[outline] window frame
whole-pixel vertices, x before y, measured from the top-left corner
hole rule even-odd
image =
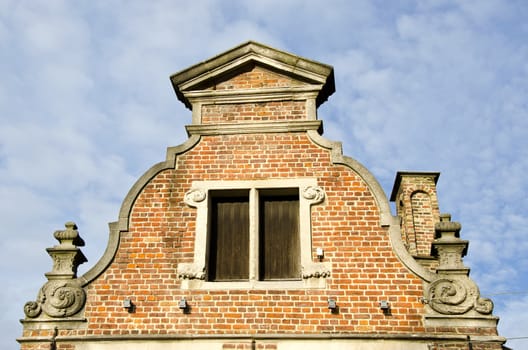
[[[261,281],[271,281],[300,280],[302,275],[301,267],[300,248],[300,223],[299,198],[300,196],[298,188],[285,188],[287,189],[269,190],[258,190],[258,202],[259,207],[258,220],[258,230],[256,239],[258,239],[258,256],[257,260],[258,268],[258,279]]]
[[[249,216],[250,210],[249,191],[242,191],[246,193],[237,193],[238,191],[225,190],[217,191],[209,191],[209,222],[207,242],[206,259],[207,264],[206,271],[206,280],[211,281],[220,282],[245,281],[249,279],[250,244],[252,239],[250,229],[250,220]]]
[[[191,189],[184,195],[184,202],[188,205],[197,209],[194,251],[194,261],[190,263],[179,263],[178,268],[178,275],[182,282],[182,289],[261,289],[322,288],[326,288],[326,279],[330,274],[330,267],[328,263],[322,262],[314,262],[312,258],[311,225],[311,206],[325,201],[325,192],[318,186],[316,178],[294,178],[289,179],[252,180],[240,181],[192,181]],[[299,280],[259,280],[258,271],[258,261],[259,241],[258,237],[259,195],[260,191],[284,190],[295,189],[299,194],[299,230],[301,275]],[[227,191],[230,190],[236,192],[240,190],[249,190],[250,224],[250,237],[249,281],[207,281],[206,268],[208,262],[208,239],[211,225],[209,211],[211,207],[211,191]]]

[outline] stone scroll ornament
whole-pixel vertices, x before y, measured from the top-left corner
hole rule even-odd
[[[464,314],[473,309],[479,313],[484,315],[491,314],[494,305],[490,299],[480,297],[479,290],[475,283],[466,276],[449,277],[445,276],[437,279],[430,284],[427,290],[429,306],[435,311],[441,314],[452,315],[459,315]]]
[[[302,189],[302,195],[303,197],[311,202],[310,204],[316,204],[320,203],[324,200],[325,196],[325,193],[323,189],[319,187],[313,186],[309,186]]]
[[[190,206],[195,207],[199,204],[199,203],[204,202],[207,197],[206,190],[194,188],[185,193],[184,198],[184,202]]]
[[[79,286],[76,283],[64,281],[52,281],[47,282],[40,290],[36,301],[32,301],[25,304],[24,311],[27,317],[32,318],[38,317],[42,312],[46,315],[55,318],[69,317],[74,315],[81,310],[84,305],[86,297],[84,290]]]
[[[51,272],[45,274],[48,280],[39,291],[36,301],[27,302],[24,307],[24,312],[27,318],[32,319],[43,316],[54,318],[67,318],[75,315],[82,309],[85,303],[86,297],[85,291],[76,280],[77,267],[81,264],[87,261],[85,257],[78,247],[84,245],[84,242],[78,233],[76,224],[72,222],[65,223],[66,230],[56,231],[53,236],[61,243],[46,250],[53,260],[53,268]]]

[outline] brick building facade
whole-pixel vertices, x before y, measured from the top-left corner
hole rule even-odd
[[[192,123],[186,127],[189,137],[184,144],[168,148],[166,160],[151,167],[131,188],[120,209],[118,221],[110,224],[109,242],[103,257],[85,275],[77,276],[77,265],[86,261],[79,247],[84,244],[74,223],[66,223],[66,229],[54,233],[60,244],[48,249],[54,265],[36,299],[24,305],[23,334],[18,340],[23,349],[195,349],[365,349],[502,349],[505,339],[498,336],[492,301],[482,297],[462,261],[469,243],[460,238],[460,225],[439,212],[436,191],[438,173],[398,172],[390,200],[396,203],[396,215],[392,214],[387,196],[371,173],[355,160],[342,154],[341,144],[322,137],[322,122],[317,117],[317,108],[335,91],[332,67],[252,42],[248,42],[170,77],[178,99],[192,111]]]

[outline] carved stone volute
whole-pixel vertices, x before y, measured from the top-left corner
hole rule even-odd
[[[40,290],[36,301],[31,301],[25,304],[24,309],[26,319],[47,318],[68,318],[74,316],[83,308],[86,297],[85,292],[76,279],[78,266],[88,260],[78,247],[85,245],[77,230],[77,226],[72,221],[65,224],[66,229],[54,232],[54,237],[59,241],[58,245],[46,249],[53,261],[53,270],[45,274],[48,280]]]

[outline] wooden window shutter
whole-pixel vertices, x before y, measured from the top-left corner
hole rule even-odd
[[[260,195],[259,261],[259,275],[261,280],[290,279],[299,279],[301,274],[300,257],[299,214],[299,200],[298,195]]]
[[[208,279],[214,281],[222,281],[245,280],[249,280],[249,198],[246,194],[245,196],[229,197],[212,197],[212,208],[209,254]]]

